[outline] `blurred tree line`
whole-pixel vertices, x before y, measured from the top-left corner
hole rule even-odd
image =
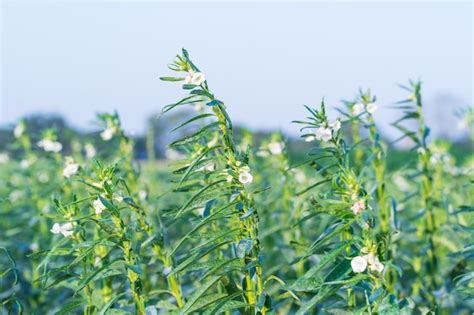
[[[173,128],[193,116],[196,112],[183,110],[175,113],[169,113],[163,116],[158,114],[150,115],[146,122],[145,134],[129,135],[135,140],[135,158],[141,160],[167,159],[167,144],[183,136],[197,126],[192,124],[179,130],[172,132]],[[105,149],[110,144],[100,138],[100,132],[104,129],[99,127],[93,130],[82,130],[71,126],[62,116],[55,114],[35,114],[24,117],[28,132],[32,139],[33,147],[37,149],[36,143],[41,140],[43,131],[52,127],[57,133],[59,142],[63,143],[63,150],[67,155],[71,150],[71,145],[74,139],[82,144],[89,143],[94,145],[97,150]],[[0,126],[0,152],[8,151],[13,160],[19,155],[19,148],[15,146],[13,130],[15,125]],[[307,145],[298,137],[287,136],[287,144],[289,148],[290,160],[296,163],[304,161]],[[402,164],[416,158],[416,153],[391,147],[388,157],[389,167],[398,167]],[[463,160],[473,154],[473,144],[468,139],[464,138],[452,145],[450,152],[458,159]],[[257,148],[263,139],[268,139],[274,131],[252,131],[250,139],[252,147]],[[246,135],[251,134],[249,130],[240,126],[235,126],[235,134],[237,139],[243,139]]]

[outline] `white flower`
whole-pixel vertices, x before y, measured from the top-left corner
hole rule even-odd
[[[384,265],[379,261],[379,258],[372,253],[369,253],[367,257],[368,257],[369,270],[374,271],[381,273],[384,269]]]
[[[148,194],[145,190],[141,190],[140,192],[139,190],[139,199],[142,201],[146,200],[146,199],[148,195]]]
[[[423,155],[427,152],[426,151],[423,147],[419,147],[417,150],[417,153],[421,155]]]
[[[20,166],[22,169],[26,169],[27,168],[31,165],[31,162],[29,160],[25,159],[20,162]]]
[[[284,144],[281,142],[272,142],[268,144],[268,148],[271,154],[274,155],[278,155],[282,153],[283,152]]]
[[[9,162],[9,157],[8,153],[0,153],[0,164],[7,164],[5,163]]]
[[[464,117],[460,120],[459,120],[457,125],[458,129],[462,129],[460,130],[467,129],[469,126],[469,118],[470,117],[466,116]]]
[[[108,127],[105,130],[100,133],[101,138],[105,141],[107,141],[111,140],[114,134],[114,130],[112,128]]]
[[[59,223],[55,223],[51,229],[50,231],[54,234],[59,234],[61,231],[61,227]]]
[[[354,257],[351,261],[351,266],[354,272],[356,273],[360,273],[365,271],[368,265],[370,271],[373,271],[381,273],[384,269],[384,265],[380,262],[379,258],[373,253],[369,253],[369,254],[362,256],[358,256]]]
[[[369,103],[368,105],[367,103],[366,109],[368,113],[373,114],[378,108],[377,104],[373,103]]]
[[[204,102],[199,102],[194,105],[194,109],[198,112],[203,112],[205,110],[205,106],[206,106]]]
[[[315,134],[317,140],[321,140],[325,142],[329,141],[332,137],[332,134],[331,129],[327,128],[321,126],[317,129]]]
[[[39,248],[39,246],[37,242],[32,242],[34,243],[31,243],[29,247],[31,251],[37,251]]]
[[[337,118],[334,122],[330,123],[329,122],[329,127],[331,128],[333,132],[337,132],[341,127],[341,121],[338,119]]]
[[[74,231],[73,232],[74,227],[73,223],[69,222],[63,224],[55,223],[50,231],[54,234],[58,234],[60,233],[65,237],[69,237],[73,235]]]
[[[62,144],[56,141],[53,141],[49,139],[43,139],[37,143],[38,146],[44,149],[44,151],[49,152],[60,152],[62,149]]]
[[[16,138],[20,138],[23,134],[25,130],[25,127],[23,123],[18,123],[20,124],[17,124],[14,130],[14,137]]]
[[[201,85],[205,80],[205,76],[203,73],[197,72],[190,70],[188,75],[185,78],[185,84]]]
[[[100,199],[100,197],[93,202],[93,206],[95,210],[95,214],[98,215],[100,215],[106,208]]]
[[[163,270],[163,275],[167,276],[171,273],[172,269],[171,267],[165,267]]]
[[[353,272],[358,273],[364,272],[366,270],[368,263],[368,256],[366,255],[362,256],[358,256],[354,257],[351,261],[351,265]]]
[[[39,174],[38,179],[41,183],[47,183],[49,181],[49,177],[47,173],[43,172]]]
[[[79,169],[79,164],[72,162],[69,163],[68,162],[63,170],[63,176],[67,178],[68,178],[77,173]]]
[[[245,185],[245,184],[249,184],[253,181],[253,177],[250,173],[250,172],[245,170],[241,170],[239,174],[239,182]]]
[[[355,215],[359,214],[360,213],[364,210],[366,206],[365,205],[365,201],[363,200],[358,200],[360,201],[356,201],[352,206],[351,209]]]
[[[365,109],[364,104],[360,103],[356,103],[358,104],[353,105],[352,109],[352,113],[357,116],[358,115],[362,114],[363,113]]]
[[[310,136],[305,137],[305,142],[311,142],[316,140],[316,137],[312,135],[308,135]]]
[[[86,156],[88,159],[92,159],[96,154],[96,150],[94,146],[90,143],[86,143],[84,148],[85,150]]]

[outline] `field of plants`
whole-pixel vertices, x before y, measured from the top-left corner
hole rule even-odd
[[[169,75],[160,79],[182,87],[185,96],[162,108],[162,120],[183,108],[193,109],[193,115],[176,124],[173,133],[179,135],[169,145],[166,160],[138,160],[134,158],[134,140],[123,131],[118,113],[100,113],[96,121],[103,127],[95,136],[101,146],[78,137],[69,143],[60,143],[61,135],[52,127],[33,133],[25,120],[20,120],[12,132],[14,140],[0,156],[0,314],[344,314],[474,314],[474,202],[472,140],[473,110],[468,108],[459,118],[461,126],[471,130],[469,143],[462,154],[453,154],[452,143],[431,137],[423,116],[422,82],[411,81],[404,87],[406,99],[382,106],[399,117],[391,126],[403,135],[397,140],[413,143],[408,157],[389,163],[397,153],[394,144],[383,139],[373,114],[382,107],[370,91],[359,91],[352,100],[336,104],[319,103],[307,107],[307,117],[292,117],[301,128],[302,159],[294,159],[287,139],[279,132],[259,140],[250,132],[236,132],[225,103],[212,88],[212,84],[184,49],[169,66]],[[339,115],[329,117],[327,108],[336,108]]]

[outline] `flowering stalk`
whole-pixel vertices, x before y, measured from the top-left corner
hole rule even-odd
[[[123,200],[129,204],[136,214],[139,226],[145,235],[152,238],[151,245],[153,253],[163,264],[165,270],[169,270],[173,269],[173,261],[163,248],[163,238],[162,233],[156,232],[153,226],[148,222],[146,213],[139,200],[141,199],[137,193],[138,189],[139,173],[134,165],[133,158],[133,151],[134,143],[132,139],[126,135],[124,131],[121,127],[121,122],[116,112],[114,115],[104,114],[99,115],[99,119],[105,122],[106,128],[101,134],[103,140],[108,141],[115,137],[119,139],[119,155],[122,159],[121,165],[125,166],[122,173],[126,180],[122,182],[125,186],[128,193],[134,197],[133,199],[127,198]],[[173,294],[179,307],[184,306],[184,301],[182,297],[182,291],[177,278],[175,274],[166,274],[169,289]]]
[[[320,110],[308,109],[312,115],[309,121],[296,121],[306,126],[302,129],[316,129],[315,134],[307,133],[302,136],[306,139],[319,139],[324,144],[310,153],[314,156],[313,162],[323,179],[308,187],[304,192],[331,181],[333,192],[328,191],[321,199],[314,202],[315,211],[328,214],[337,218],[339,222],[328,228],[329,232],[319,238],[311,247],[303,259],[307,258],[326,242],[337,235],[341,236],[342,242],[341,246],[334,249],[326,255],[335,258],[344,251],[348,257],[353,255],[354,247],[358,248],[358,256],[352,258],[351,266],[353,272],[357,274],[365,272],[368,265],[369,274],[359,275],[347,279],[348,272],[343,272],[338,276],[345,280],[333,281],[331,273],[325,277],[335,283],[366,280],[371,283],[371,291],[384,290],[385,286],[382,272],[385,268],[378,258],[382,253],[374,233],[374,214],[367,202],[369,198],[359,178],[352,168],[350,154],[340,132],[341,124],[338,119],[334,122],[329,122],[326,114],[324,102],[322,101]],[[336,293],[340,286],[334,285],[332,290],[321,290],[309,303],[310,307],[317,302],[329,297],[331,293]],[[356,295],[352,288],[348,288],[346,301],[349,308],[354,309],[357,305]],[[367,306],[372,310],[376,310],[378,303],[386,294],[382,294]],[[314,275],[314,271],[311,271],[302,277],[304,279]],[[361,230],[360,234],[356,233],[357,229],[354,223],[358,225]],[[320,271],[323,267],[318,265],[313,267]],[[342,261],[340,268],[348,268]],[[309,310],[308,305],[299,312]],[[330,262],[325,260],[325,264]]]
[[[258,312],[265,314],[269,306],[269,298],[264,291],[263,274],[261,263],[260,245],[258,229],[259,219],[253,195],[245,186],[252,182],[253,177],[248,166],[248,148],[245,154],[238,151],[234,142],[232,123],[227,113],[223,102],[215,98],[209,88],[204,76],[189,58],[187,51],[183,49],[183,55],[178,55],[175,62],[169,66],[171,70],[187,73],[185,78],[163,77],[163,81],[177,81],[184,80],[183,88],[191,91],[189,96],[177,103],[165,107],[165,112],[177,106],[187,104],[195,104],[205,102],[207,106],[211,108],[212,114],[202,114],[193,118],[184,125],[196,120],[213,117],[215,121],[203,127],[196,134],[174,142],[174,146],[187,145],[192,139],[199,143],[206,140],[205,135],[210,134],[213,142],[203,147],[195,146],[196,152],[191,156],[194,160],[183,169],[187,169],[184,174],[181,183],[187,178],[202,171],[210,179],[216,176],[215,180],[202,189],[192,200],[197,199],[208,189],[210,194],[214,187],[221,187],[221,191],[228,191],[229,205],[234,205],[238,212],[234,214],[232,221],[236,221],[237,225],[230,226],[231,231],[238,230],[237,239],[238,244],[236,250],[237,257],[247,266],[244,272],[243,292],[251,313]],[[213,160],[215,161],[212,167],[208,170],[206,165],[194,171],[195,165],[205,165],[204,160],[208,163]],[[224,169],[220,174],[215,171],[221,164]],[[185,211],[189,202],[178,212],[178,216]],[[206,209],[216,201],[211,200],[207,203]],[[216,127],[220,135],[214,139],[215,133]],[[214,154],[218,150],[222,150],[220,155]],[[205,209],[203,214],[207,215]]]

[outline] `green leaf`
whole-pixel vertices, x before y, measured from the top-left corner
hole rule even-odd
[[[169,81],[173,82],[178,81],[182,81],[186,78],[178,77],[160,77],[160,80],[165,81]]]
[[[183,314],[188,314],[190,310],[206,292],[220,280],[223,276],[223,275],[212,278],[208,281],[199,287],[189,298],[185,304],[180,310],[180,314],[185,315]]]

